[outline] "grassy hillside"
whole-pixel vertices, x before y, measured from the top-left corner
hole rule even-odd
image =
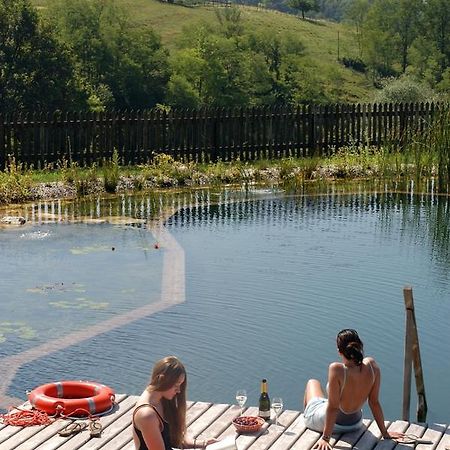
[[[272,31],[274,34],[288,32],[297,34],[305,47],[304,64],[314,68],[322,88],[338,97],[343,101],[372,101],[374,89],[364,75],[346,68],[337,61],[339,40],[339,56],[357,58],[357,48],[353,31],[345,25],[323,21],[302,20],[298,17],[272,10],[260,10],[255,7],[241,6],[243,24],[251,30],[263,29]],[[183,33],[184,27],[194,27],[202,22],[214,23],[217,19],[215,11],[216,7],[206,6],[191,8],[154,0],[117,0],[118,4],[122,5],[135,23],[139,26],[151,27],[160,35],[165,46],[172,51],[176,48],[177,40]],[[42,10],[45,10],[46,0],[33,0],[34,4]]]

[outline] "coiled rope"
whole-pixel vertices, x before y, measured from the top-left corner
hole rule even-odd
[[[53,422],[55,418],[47,415],[46,413],[35,409],[24,409],[17,407],[9,407],[8,413],[0,414],[0,419],[3,424],[24,427],[36,425],[47,425]],[[16,412],[12,411],[16,410]]]
[[[6,425],[19,426],[24,427],[38,425],[49,425],[59,418],[64,419],[70,419],[75,420],[80,418],[94,421],[99,420],[101,416],[108,414],[114,407],[115,403],[113,400],[111,407],[102,413],[93,415],[88,411],[82,408],[79,408],[67,415],[63,414],[63,408],[59,406],[55,415],[51,416],[44,412],[36,409],[26,409],[18,407],[10,407],[8,413],[0,414],[0,421]],[[79,413],[79,417],[75,415]]]

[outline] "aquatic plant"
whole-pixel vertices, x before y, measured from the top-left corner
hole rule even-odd
[[[10,157],[8,161],[7,166],[4,172],[0,172],[0,204],[5,203],[17,203],[22,202],[28,199],[30,195],[31,182],[30,170],[26,170],[21,164],[17,163],[14,157]]]
[[[117,149],[114,149],[112,157],[110,160],[104,160],[102,167],[102,173],[104,188],[106,192],[111,193],[115,193],[119,182],[120,174],[119,159],[119,155]]]

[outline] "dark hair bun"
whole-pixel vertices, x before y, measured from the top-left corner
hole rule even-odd
[[[359,342],[351,341],[353,342],[349,342],[345,348],[343,353],[346,358],[352,361],[357,365],[361,365],[364,357],[361,343]]]

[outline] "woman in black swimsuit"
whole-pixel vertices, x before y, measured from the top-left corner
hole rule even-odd
[[[314,447],[320,450],[327,450],[331,448],[329,442],[332,432],[344,432],[354,430],[362,426],[362,406],[367,401],[383,438],[401,438],[404,433],[388,432],[385,426],[383,412],[379,400],[380,378],[380,370],[374,359],[370,357],[364,358],[363,351],[363,344],[355,330],[351,329],[344,329],[337,334],[337,348],[342,361],[331,363],[329,367],[327,388],[328,399],[324,394],[319,381],[314,379],[309,380],[306,386],[304,398],[304,413],[305,423],[307,427],[323,433],[321,437]]]
[[[171,450],[171,447],[201,449],[210,443],[215,442],[215,439],[198,441],[186,437],[186,392],[187,380],[185,368],[181,362],[174,356],[168,356],[157,362],[154,366],[150,383],[137,401],[133,414],[133,439],[137,450]]]

